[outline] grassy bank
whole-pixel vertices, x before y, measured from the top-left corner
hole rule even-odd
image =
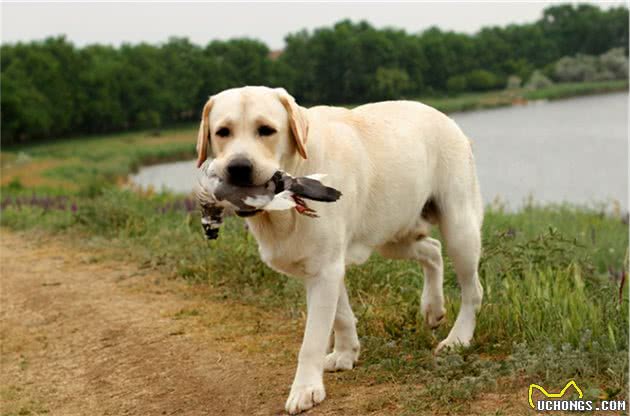
[[[93,192],[108,184],[124,181],[127,176],[142,165],[173,160],[192,159],[195,154],[195,135],[193,126],[162,130],[159,134],[143,131],[103,136],[77,137],[4,148],[0,156],[0,183],[5,194],[30,193],[33,189],[50,194],[83,194]]]
[[[459,293],[452,268],[447,260],[445,276],[448,322],[434,333],[425,327],[418,309],[423,274],[413,262],[391,261],[375,256],[364,266],[350,268],[347,278],[364,348],[361,365],[353,378],[365,372],[383,382],[415,387],[404,407],[411,413],[436,410],[438,405],[457,412],[467,408],[470,399],[486,394],[508,391],[525,394],[529,382],[556,388],[574,377],[590,398],[605,397],[625,398],[628,368],[628,285],[620,293],[621,281],[628,254],[627,225],[621,219],[604,216],[598,212],[568,207],[529,207],[518,213],[488,211],[484,227],[484,254],[480,270],[485,295],[473,346],[433,359],[431,351],[446,335],[456,315]],[[238,219],[228,220],[218,241],[208,242],[203,239],[196,207],[192,201],[165,194],[147,196],[114,188],[108,188],[93,197],[77,196],[51,201],[29,197],[10,201],[2,209],[1,224],[16,229],[35,230],[39,233],[62,232],[89,241],[92,246],[116,247],[120,256],[197,284],[211,284],[223,297],[253,304],[298,318],[304,309],[302,288],[299,282],[273,272],[259,261],[255,242]]]
[[[419,100],[446,113],[518,105],[523,105],[532,100],[551,100],[618,91],[628,91],[628,80],[618,80],[616,81],[605,81],[555,84],[549,87],[536,90],[521,89],[503,90],[480,93],[467,93],[453,97],[435,98],[427,97]]]

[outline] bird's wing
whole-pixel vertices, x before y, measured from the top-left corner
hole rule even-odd
[[[225,215],[232,215],[234,212],[234,206],[226,200],[218,200],[215,194],[216,189],[221,183],[220,178],[214,176],[199,175],[198,182],[195,192],[197,198],[202,207],[204,206],[213,207],[220,207],[225,210]]]
[[[201,202],[205,202],[209,203],[217,201],[215,196],[214,192],[216,188],[220,182],[217,177],[209,177],[204,175],[200,175],[198,179],[198,184],[195,191],[198,198]]]
[[[307,177],[299,177],[301,178],[296,178],[289,188],[297,196],[317,201],[326,202],[334,202],[341,196],[341,192],[331,187],[326,186],[317,180]]]
[[[243,203],[253,208],[260,209],[262,209],[273,200],[271,197],[267,195],[258,195],[256,196],[248,196],[243,199]]]
[[[287,190],[276,194],[272,200],[261,209],[268,211],[281,210],[285,210],[290,209],[296,206],[296,202],[292,199],[292,192]]]

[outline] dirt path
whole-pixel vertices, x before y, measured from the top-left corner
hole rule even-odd
[[[146,271],[120,261],[102,260],[85,246],[79,249],[60,239],[37,240],[3,230],[0,246],[1,281],[0,302],[1,379],[0,402],[2,414],[103,415],[262,415],[281,414],[292,376],[301,333],[299,323],[268,316],[259,309],[212,299],[208,289],[199,289],[167,279],[153,271]],[[327,379],[330,400],[308,414],[315,415],[340,414],[389,414],[393,409],[381,398],[381,408],[371,413],[360,400],[380,389],[346,387],[331,374]]]

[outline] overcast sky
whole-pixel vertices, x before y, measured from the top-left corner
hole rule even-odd
[[[368,21],[377,27],[393,26],[415,33],[434,25],[444,29],[472,33],[484,26],[531,22],[539,18],[542,12],[551,2],[441,2],[419,3],[264,3],[260,2],[246,3],[112,3],[2,3],[2,43],[41,39],[51,35],[65,34],[71,41],[80,46],[92,43],[119,45],[124,42],[136,43],[140,42],[159,43],[167,40],[169,36],[183,36],[200,45],[205,45],[209,40],[248,36],[262,40],[272,49],[281,49],[284,45],[284,36],[304,28],[311,29],[332,24],[344,18]],[[624,3],[623,2],[598,2],[603,8]]]

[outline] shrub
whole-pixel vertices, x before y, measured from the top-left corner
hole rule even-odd
[[[447,82],[447,89],[449,93],[458,93],[466,90],[467,86],[467,81],[465,76],[461,75],[457,75],[449,78]]]
[[[591,81],[595,79],[598,69],[597,58],[586,55],[577,55],[574,57],[564,57],[557,61],[555,66],[554,75],[557,80],[561,82],[572,82]]]
[[[594,74],[592,80],[595,81],[609,81],[614,80],[617,78],[615,74],[611,71],[607,70],[602,70]]]
[[[411,85],[409,74],[404,69],[379,67],[376,72],[374,82],[371,89],[371,94],[374,99],[395,99],[400,98],[407,92],[408,92]]]
[[[160,114],[156,111],[150,110],[146,110],[148,111],[143,111],[138,115],[137,120],[138,125],[144,128],[148,128],[155,129],[159,128],[161,125],[161,118]]]
[[[614,78],[608,78],[611,79],[628,79],[628,59],[623,48],[614,48],[599,56],[600,66],[602,72],[611,74]]]
[[[519,76],[515,75],[511,75],[507,80],[506,89],[510,90],[512,89],[516,89],[520,88],[522,84],[522,80]]]
[[[489,90],[497,87],[499,83],[498,77],[492,73],[485,70],[480,69],[469,72],[466,77],[468,87],[473,90],[478,91]]]
[[[561,82],[576,82],[606,80],[621,79],[626,79],[628,76],[628,59],[623,48],[614,48],[599,56],[600,57],[579,54],[573,57],[566,56],[557,61],[554,67],[553,75],[555,79]]]
[[[525,86],[526,88],[534,90],[539,89],[545,88],[553,85],[553,82],[548,78],[540,71],[536,69],[533,73],[529,80]]]

